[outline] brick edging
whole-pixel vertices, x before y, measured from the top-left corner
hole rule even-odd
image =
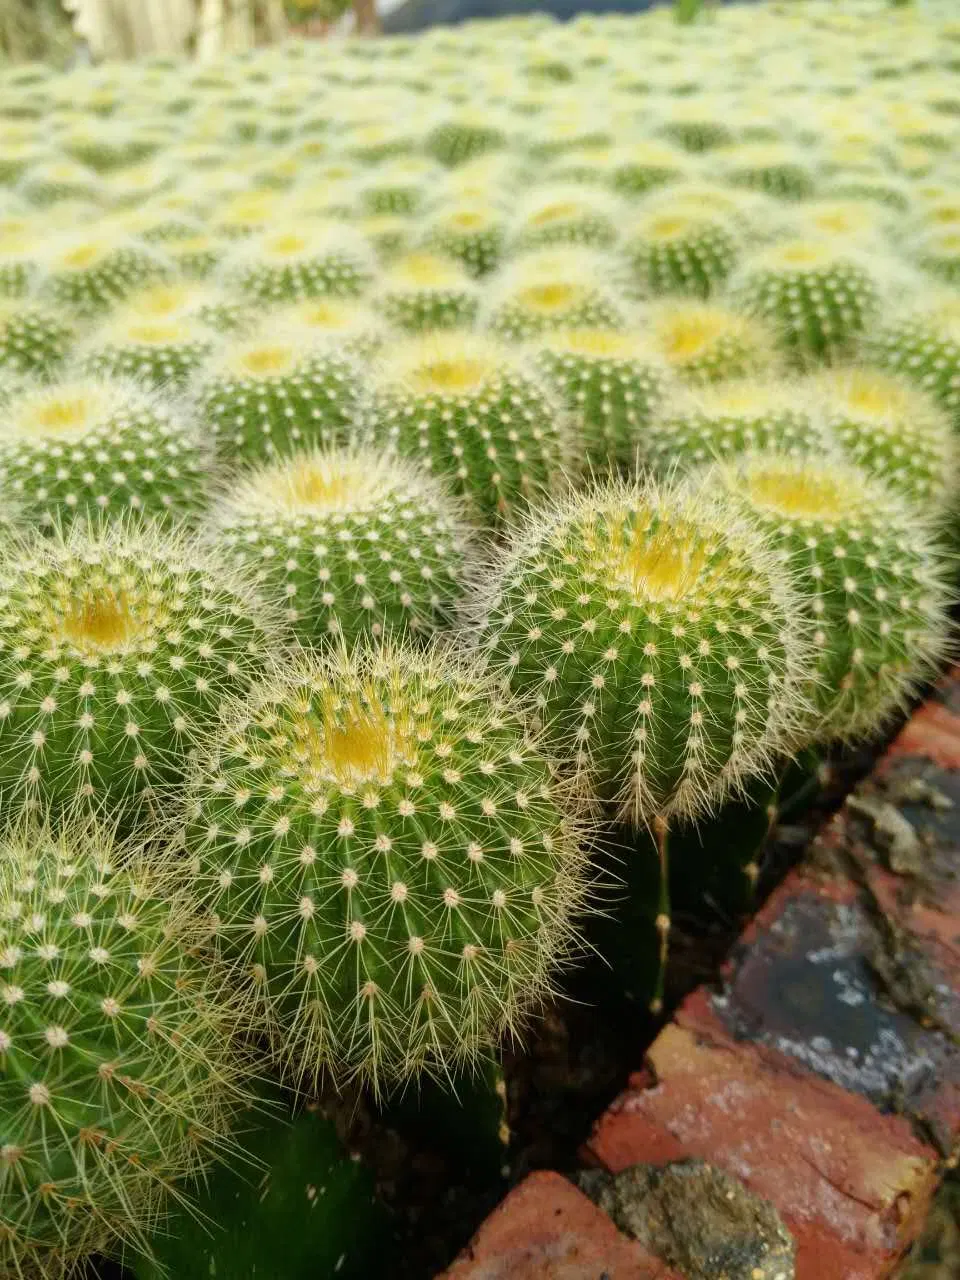
[[[927,1207],[960,1131],[960,673],[957,666],[912,716],[870,775],[864,806],[845,806],[821,831],[805,864],[789,875],[743,932],[722,972],[719,988],[698,987],[659,1034],[627,1087],[597,1122],[581,1158],[615,1173],[633,1164],[699,1157],[740,1178],[749,1189],[773,1203],[797,1241],[796,1280],[880,1280],[891,1275],[922,1227]],[[536,1172],[511,1191],[440,1280],[681,1280],[557,1172]]]

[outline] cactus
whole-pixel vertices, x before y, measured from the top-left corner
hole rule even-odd
[[[305,301],[280,308],[270,315],[269,323],[280,331],[302,330],[304,334],[310,334],[320,343],[339,348],[363,361],[367,360],[380,350],[386,338],[386,327],[383,320],[369,304],[352,299],[323,298]]]
[[[476,316],[480,301],[480,290],[463,267],[455,261],[424,252],[418,252],[398,258],[392,263],[379,282],[377,301],[389,323],[398,329],[411,333],[470,326]]]
[[[42,256],[39,290],[40,296],[80,317],[89,317],[104,313],[128,296],[152,284],[169,281],[175,273],[173,263],[156,248],[132,240],[125,242],[112,234],[67,233],[46,247]]]
[[[258,1280],[275,1273],[281,1257],[284,1280],[314,1280],[333,1275],[339,1280],[363,1280],[386,1245],[384,1214],[374,1198],[371,1175],[342,1149],[332,1122],[313,1104],[293,1114],[277,1090],[264,1090],[270,1113],[239,1118],[238,1127],[246,1164],[238,1168],[222,1164],[208,1173],[195,1206],[175,1212],[151,1240],[151,1256],[134,1265],[135,1280],[166,1280],[171,1276],[216,1276],[226,1280]]]
[[[623,213],[620,201],[612,193],[580,184],[553,184],[538,186],[520,202],[513,218],[508,246],[513,254],[555,245],[578,245],[607,248],[617,241]]]
[[[624,238],[624,249],[638,287],[643,295],[673,293],[691,294],[703,298],[716,292],[736,264],[740,250],[737,236],[722,218],[706,210],[699,212],[656,209],[648,211],[643,210],[628,224]]]
[[[746,311],[777,326],[783,346],[801,364],[849,355],[855,343],[879,310],[880,290],[874,274],[854,253],[820,238],[783,241],[745,260],[737,277],[730,282],[733,296]]]
[[[788,454],[820,453],[829,447],[826,428],[809,394],[803,393],[790,383],[757,379],[727,382],[697,389],[688,389],[683,396],[671,400],[655,416],[641,437],[641,459],[657,474],[664,476],[677,472],[688,472],[716,460],[729,460],[751,452],[772,451]]]
[[[90,533],[77,529],[68,537],[5,546],[0,561],[0,589],[5,603],[0,628],[0,782],[5,804],[43,804],[67,809],[80,802],[136,818],[160,794],[178,788],[196,744],[215,727],[223,704],[245,692],[279,637],[264,607],[220,559],[155,530],[111,529]]]
[[[73,200],[88,201],[94,204],[102,203],[103,190],[102,183],[95,172],[83,165],[63,158],[31,165],[27,170],[19,183],[19,192],[29,204],[42,208],[62,201]]]
[[[572,943],[571,917],[586,890],[575,805],[525,731],[516,707],[503,701],[479,669],[441,655],[362,647],[273,677],[228,728],[193,789],[187,843],[197,857],[224,951],[253,982],[273,1025],[282,1058],[295,1079],[307,1081],[326,1069],[336,1080],[359,1076],[381,1092],[423,1070],[443,1075],[472,1060],[519,1022],[547,991],[550,969]]]
[[[816,176],[811,166],[809,156],[803,150],[780,143],[741,143],[713,151],[718,173],[731,184],[759,190],[787,200],[803,200],[812,196],[816,189]]]
[[[8,1276],[54,1277],[69,1273],[92,1252],[147,1246],[147,1235],[158,1222],[169,1186],[229,1150],[225,1129],[231,1111],[247,1094],[241,1078],[250,1071],[231,1040],[236,1011],[225,997],[221,978],[200,949],[203,938],[183,889],[183,869],[146,859],[146,842],[122,843],[107,829],[76,823],[58,832],[40,824],[21,824],[0,837],[0,989],[4,1006],[0,1030],[0,1115],[4,1124],[0,1170],[0,1268]]]
[[[74,327],[47,308],[25,299],[5,299],[0,287],[0,370],[23,375],[33,374],[44,376],[54,373],[67,357],[74,338]]]
[[[623,147],[614,155],[611,166],[611,184],[614,190],[620,194],[633,197],[643,195],[652,189],[677,180],[689,168],[689,161],[680,150],[656,142],[642,141]]]
[[[487,521],[506,520],[535,496],[556,486],[569,453],[569,426],[561,406],[530,366],[505,345],[484,335],[452,331],[394,344],[371,387],[370,422],[375,439],[419,463],[425,470],[449,479]]]
[[[806,616],[813,627],[813,654],[807,694],[816,711],[810,730],[810,739],[855,738],[874,733],[929,675],[946,650],[948,594],[944,559],[926,516],[857,466],[831,458],[802,458],[759,453],[730,466],[719,466],[704,479],[705,486],[722,486],[794,574],[800,586]]]
[[[679,300],[664,300],[647,306],[640,322],[650,338],[651,345],[679,379],[690,384],[706,384],[747,377],[776,370],[775,334],[764,322],[718,304]]]
[[[31,289],[40,271],[40,258],[42,247],[42,238],[32,231],[26,218],[16,216],[0,219],[0,298],[23,299]]]
[[[617,288],[623,274],[617,262],[600,251],[575,247],[558,247],[525,254],[504,266],[490,282],[483,319],[486,327],[508,340],[526,340],[553,329],[566,328],[621,328],[627,324],[627,306]]]
[[[926,509],[948,513],[958,486],[960,455],[949,418],[928,395],[899,376],[860,366],[837,369],[821,375],[816,381],[816,389],[826,424],[846,457]]]
[[[960,303],[954,295],[941,295],[930,300],[920,308],[906,309],[903,315],[886,314],[864,337],[862,348],[867,359],[873,364],[909,379],[934,399],[951,417],[955,427],[960,429]]]
[[[486,115],[462,113],[452,115],[436,124],[425,137],[424,146],[426,153],[448,168],[460,166],[487,153],[504,148],[507,144],[507,137],[504,131],[492,117],[492,112]]]
[[[601,797],[617,805],[625,819],[637,822],[703,815],[790,745],[805,708],[800,684],[807,658],[806,630],[791,576],[751,524],[715,498],[717,485],[687,488],[642,481],[609,483],[565,500],[530,519],[484,595],[480,644],[510,690],[534,699],[559,758],[586,770]]]
[[[347,352],[321,340],[305,326],[277,327],[267,318],[259,330],[245,337],[228,339],[198,371],[189,392],[200,422],[215,442],[219,456],[231,463],[254,463],[278,457],[306,445],[347,443],[354,435],[360,411],[362,378],[360,368]]]
[[[914,257],[920,266],[949,285],[956,286],[960,281],[960,227],[947,225],[926,230],[915,242],[912,247]]]
[[[70,527],[74,522],[115,521],[134,516],[166,523],[194,520],[205,510],[209,495],[209,450],[193,429],[167,402],[132,383],[114,379],[82,377],[45,386],[29,386],[12,396],[4,408],[4,428],[0,438],[0,489],[22,506],[24,516],[45,529]]]
[[[264,596],[283,605],[293,630],[306,645],[339,638],[352,647],[360,636],[427,634],[449,622],[462,591],[470,536],[457,507],[438,485],[402,461],[367,448],[303,452],[250,472],[220,505],[215,518],[214,539],[256,583]]]
[[[240,239],[220,267],[222,281],[249,299],[273,304],[328,296],[355,297],[363,293],[374,276],[375,266],[369,244],[359,232],[348,223],[311,221],[296,221],[287,227],[270,224],[264,230]]]
[[[507,235],[505,214],[494,206],[474,200],[463,200],[441,208],[425,222],[423,233],[424,247],[460,261],[469,274],[477,278],[486,276],[498,266],[502,257]]]
[[[613,463],[634,463],[640,441],[645,440],[650,420],[664,398],[670,383],[669,367],[653,350],[641,330],[572,329],[549,332],[539,341],[536,360],[541,373],[567,407],[575,433],[577,446],[590,466],[602,468]]]

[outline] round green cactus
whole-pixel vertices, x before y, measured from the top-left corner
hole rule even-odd
[[[152,284],[171,280],[175,273],[174,264],[157,248],[132,239],[126,242],[112,234],[75,233],[56,238],[45,250],[40,263],[39,284],[40,296],[80,316],[87,317],[104,313],[128,296]]]
[[[239,240],[220,268],[221,279],[249,299],[273,304],[327,296],[356,297],[365,291],[375,275],[375,263],[370,244],[356,228],[345,222],[303,219],[286,228],[274,225]]]
[[[234,957],[271,1017],[282,1058],[295,1079],[309,1080],[325,1070],[338,1080],[358,1076],[382,1091],[425,1070],[448,1076],[511,1031],[547,991],[550,969],[572,942],[571,918],[585,891],[575,805],[525,730],[521,717],[478,669],[434,653],[360,648],[350,657],[335,654],[276,677],[261,689],[223,739],[193,788],[187,841],[199,861],[224,953]]]
[[[380,281],[375,304],[381,307],[386,318],[395,328],[411,333],[470,326],[476,317],[480,302],[480,289],[462,266],[453,260],[425,252],[416,252],[396,259],[384,273]]]
[[[903,315],[888,314],[865,335],[862,347],[867,359],[873,364],[909,379],[927,393],[950,414],[956,428],[960,428],[960,300],[954,295],[940,295],[920,308],[908,308]]]
[[[367,360],[379,351],[386,339],[387,328],[382,317],[367,303],[355,299],[323,298],[307,300],[280,308],[270,315],[270,324],[282,332],[302,331],[306,335],[311,335],[317,342],[340,348],[361,360]]]
[[[159,869],[141,843],[119,843],[107,830],[77,823],[59,832],[39,824],[23,823],[0,837],[0,1109],[4,1139],[0,1155],[0,1268],[8,1276],[52,1277],[72,1274],[88,1255],[132,1246],[146,1251],[171,1183],[196,1173],[226,1149],[226,1122],[245,1095],[241,1075],[250,1073],[232,1039],[236,1014],[217,970],[201,950],[203,936],[183,889],[182,867]]]
[[[726,306],[708,302],[663,300],[648,305],[638,323],[649,336],[652,346],[679,379],[688,384],[704,384],[748,377],[777,369],[775,334],[761,319],[747,316]]]
[[[960,455],[950,419],[929,396],[904,378],[866,366],[840,368],[818,376],[815,387],[824,420],[845,456],[925,508],[948,512],[957,489]]]
[[[19,185],[19,192],[29,204],[42,208],[62,201],[79,200],[97,204],[102,202],[103,192],[102,182],[95,172],[83,164],[62,158],[31,165],[24,174]]]
[[[625,273],[618,262],[600,251],[570,246],[534,251],[507,263],[490,282],[483,319],[484,326],[508,340],[526,340],[553,329],[565,328],[621,328],[627,325],[627,305],[617,287]]]
[[[21,505],[26,518],[45,528],[67,528],[75,522],[115,521],[133,516],[166,523],[196,520],[206,508],[209,495],[210,450],[191,426],[170,404],[133,383],[113,379],[81,377],[48,385],[30,386],[13,395],[4,408],[3,430],[0,434],[0,489]]]
[[[91,376],[127,377],[159,389],[170,387],[182,388],[215,347],[218,335],[197,316],[187,311],[171,310],[170,314],[151,314],[150,309],[135,303],[122,309],[88,336],[77,355],[80,367]]]
[[[855,738],[875,732],[931,673],[945,651],[950,597],[945,559],[925,515],[858,467],[829,456],[801,458],[756,453],[735,465],[719,466],[703,480],[707,487],[721,486],[795,576],[814,637],[807,694],[815,709],[810,735],[813,739]]]
[[[305,451],[252,472],[229,494],[216,512],[213,533],[215,543],[254,580],[264,597],[282,606],[293,631],[305,645],[338,638],[352,646],[360,636],[425,635],[451,622],[463,589],[470,535],[457,506],[438,485],[401,460],[367,448]]]
[[[577,445],[589,465],[602,468],[612,463],[635,463],[639,443],[644,439],[653,414],[663,400],[670,383],[670,371],[665,361],[653,350],[643,331],[635,330],[573,329],[552,331],[539,340],[536,359],[540,371],[569,411]]]
[[[40,262],[42,250],[42,237],[30,229],[30,225],[26,217],[14,216],[0,218],[0,298],[23,298],[27,296],[40,273]]]
[[[623,215],[622,203],[612,193],[580,184],[547,184],[537,187],[520,202],[513,217],[509,241],[510,251],[514,253],[555,245],[571,244],[607,248],[614,244],[618,238]]]
[[[756,142],[718,148],[713,154],[718,173],[731,184],[760,190],[783,199],[800,200],[809,198],[816,192],[817,176],[807,151],[781,143]]]
[[[223,561],[155,530],[110,529],[92,533],[76,530],[68,537],[6,546],[0,562],[0,592],[5,604],[0,626],[0,785],[7,805],[22,803],[67,809],[80,802],[135,816],[160,793],[179,786],[197,741],[216,726],[223,704],[246,692],[278,638],[261,603]]]
[[[570,450],[569,425],[561,405],[534,370],[505,345],[485,335],[452,331],[394,344],[372,383],[369,413],[374,437],[438,476],[447,477],[489,522],[507,519],[539,493],[557,484]]]
[[[764,319],[777,327],[783,347],[801,364],[847,355],[879,310],[880,290],[873,271],[862,263],[856,253],[826,240],[813,238],[781,242],[744,261],[741,271],[731,283],[732,296],[748,313]]]
[[[0,369],[16,374],[46,376],[55,372],[69,354],[75,335],[73,326],[48,308],[25,299],[5,299],[0,288]]]
[[[257,333],[227,340],[199,370],[189,391],[201,426],[212,435],[219,456],[229,463],[256,463],[280,456],[300,447],[316,444],[330,445],[349,442],[357,427],[363,381],[360,367],[346,351],[321,340],[306,326],[277,327],[267,319]]]
[[[567,499],[529,523],[486,592],[480,643],[510,689],[534,699],[560,758],[585,769],[601,798],[618,804],[624,816],[637,822],[705,814],[790,744],[805,705],[799,686],[806,654],[805,627],[790,575],[754,528],[703,488],[658,488],[652,481],[614,482]]]
[[[633,197],[643,195],[652,189],[676,181],[689,167],[689,158],[679,149],[651,141],[644,140],[625,146],[614,153],[610,166],[610,182],[614,190],[620,194]]]
[[[740,255],[739,237],[723,217],[708,211],[657,209],[641,211],[630,220],[624,231],[624,250],[633,273],[633,280],[643,296],[676,293],[689,294],[705,298],[717,291],[734,267]]]
[[[828,433],[810,395],[800,392],[792,383],[759,379],[726,382],[687,391],[681,396],[668,401],[661,412],[655,415],[641,437],[641,459],[656,473],[663,476],[695,469],[711,462],[763,451],[804,454],[821,452],[829,448]]]
[[[461,112],[437,123],[427,135],[424,141],[424,151],[442,164],[450,168],[462,165],[480,156],[506,147],[508,140],[503,128],[488,115],[469,112]]]
[[[423,243],[426,248],[460,261],[469,274],[477,278],[488,275],[499,265],[503,255],[507,234],[507,220],[505,214],[495,206],[475,199],[462,199],[439,209],[424,222]]]

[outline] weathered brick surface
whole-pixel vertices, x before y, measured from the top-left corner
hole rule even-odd
[[[468,1247],[444,1275],[442,1280],[636,1280],[684,1280],[636,1243],[620,1233],[609,1218],[566,1179],[553,1172],[536,1172],[514,1189],[482,1226]]]
[[[886,1280],[919,1230],[942,1168],[942,1156],[960,1136],[960,666],[911,718],[876,768],[867,792],[873,804],[891,803],[913,828],[915,864],[900,866],[877,834],[869,808],[847,805],[818,836],[819,855],[791,873],[745,930],[713,991],[702,987],[687,1000],[650,1048],[645,1065],[596,1125],[583,1157],[617,1172],[630,1165],[699,1157],[727,1170],[776,1206],[797,1240],[797,1280]],[[509,1195],[447,1275],[447,1280],[578,1280],[665,1279],[669,1274],[563,1178],[540,1172]]]

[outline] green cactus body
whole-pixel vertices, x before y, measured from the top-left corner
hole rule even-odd
[[[240,240],[220,268],[222,281],[246,297],[256,301],[274,304],[328,296],[357,297],[365,291],[374,277],[375,263],[369,242],[356,228],[345,222],[294,222],[288,229],[275,225]]]
[[[882,322],[868,331],[863,342],[863,353],[872,364],[908,378],[926,392],[950,414],[955,428],[960,429],[960,302],[953,296],[948,296],[921,310],[900,316],[886,315]]]
[[[166,254],[175,265],[180,275],[188,279],[202,281],[214,276],[227,253],[228,245],[221,239],[205,232],[201,231],[187,237],[179,237],[163,241],[162,246]]]
[[[470,275],[479,278],[486,276],[500,264],[506,240],[506,218],[502,211],[478,201],[462,200],[441,209],[425,222],[423,237],[424,247],[461,262]]]
[[[391,325],[410,334],[440,329],[469,327],[477,315],[481,296],[479,288],[462,266],[453,260],[422,252],[406,255],[394,261],[381,278],[376,302]]]
[[[424,157],[414,156],[404,156],[375,170],[374,175],[363,183],[359,197],[360,208],[368,214],[395,214],[410,216],[420,213],[432,184],[442,172],[435,163]]]
[[[4,299],[0,288],[0,369],[16,374],[46,376],[54,373],[68,355],[75,335],[72,326],[48,308],[25,299]]]
[[[920,266],[949,285],[956,286],[960,281],[960,226],[944,226],[925,231],[912,245],[913,257]]]
[[[133,1271],[138,1280],[166,1280],[170,1277],[209,1276],[224,1280],[260,1280],[275,1273],[281,1257],[284,1280],[317,1280],[334,1275],[340,1280],[360,1280],[376,1269],[375,1259],[388,1245],[384,1212],[375,1202],[370,1173],[341,1147],[334,1125],[314,1104],[292,1116],[280,1098],[267,1097],[275,1109],[273,1114],[240,1118],[238,1137],[248,1164],[237,1167],[219,1166],[207,1174],[193,1211],[181,1210],[163,1224],[163,1231],[151,1241],[153,1257],[138,1261]]]
[[[523,253],[548,246],[569,244],[606,248],[614,244],[618,238],[623,212],[620,201],[610,193],[581,184],[550,184],[537,188],[521,202],[513,219],[509,240],[511,253]]]
[[[623,328],[628,323],[627,305],[615,287],[623,273],[618,262],[601,252],[575,247],[558,247],[529,253],[507,263],[490,283],[483,318],[484,326],[509,341],[525,340],[554,329],[585,328]]]
[[[0,1113],[4,1132],[0,1157],[0,1268],[7,1276],[60,1277],[93,1252],[147,1246],[146,1237],[160,1218],[169,1184],[200,1171],[225,1144],[225,1122],[241,1098],[240,1061],[231,1039],[236,1016],[208,959],[197,948],[202,940],[182,887],[182,872],[162,872],[144,862],[142,847],[117,843],[107,832],[79,825],[60,833],[24,825],[0,838]]]
[[[714,154],[720,175],[731,184],[760,190],[783,199],[801,200],[810,198],[816,192],[816,176],[804,151],[778,143],[749,143],[716,149]]]
[[[725,306],[705,302],[664,300],[647,306],[641,321],[654,349],[679,379],[688,384],[706,384],[744,378],[776,369],[775,334],[762,320],[748,317]]]
[[[569,411],[576,449],[591,466],[602,468],[613,463],[633,464],[651,418],[664,397],[669,383],[669,369],[640,331],[631,330],[575,329],[554,331],[541,338],[536,358],[539,369]]]
[[[633,197],[642,195],[654,188],[665,185],[681,177],[689,166],[689,162],[681,150],[653,142],[644,141],[622,148],[622,154],[615,154],[610,168],[610,180],[612,188],[620,194]]]
[[[698,103],[679,102],[670,106],[657,130],[660,136],[692,153],[704,153],[716,148],[733,144],[735,135],[724,118],[727,103],[704,97]]]
[[[448,168],[458,167],[484,154],[502,149],[507,146],[507,136],[497,124],[478,116],[464,115],[451,117],[438,123],[426,136],[424,146],[426,153]]]
[[[722,218],[708,212],[658,210],[642,211],[627,226],[624,237],[624,249],[638,287],[643,295],[675,293],[689,294],[704,298],[714,293],[731,272],[740,254],[738,238]]]
[[[180,785],[189,760],[200,738],[215,727],[223,704],[245,693],[277,639],[248,588],[212,555],[200,556],[191,546],[151,531],[113,530],[8,547],[0,564],[0,591],[5,605],[0,625],[0,783],[6,803],[40,803],[66,809],[77,802],[109,806],[111,814],[135,814],[159,792]]]
[[[950,420],[931,398],[900,376],[861,366],[836,369],[819,377],[815,384],[826,423],[845,457],[924,508],[948,512],[958,485],[958,448]]]
[[[0,218],[0,298],[22,299],[29,293],[39,273],[42,248],[42,239],[30,227],[27,218],[15,217]]]
[[[760,453],[731,466],[717,468],[703,483],[723,486],[795,575],[813,632],[812,676],[807,693],[817,712],[810,737],[853,739],[876,731],[931,672],[944,651],[949,598],[942,555],[925,516],[859,468],[834,458],[795,458]]]
[[[729,460],[748,453],[768,451],[803,455],[822,452],[829,447],[827,431],[809,396],[800,395],[790,383],[745,380],[688,390],[684,395],[668,402],[660,414],[656,414],[642,436],[641,459],[658,475],[687,472],[714,461]]]
[[[370,409],[371,425],[375,438],[439,476],[448,478],[488,522],[507,519],[539,493],[550,490],[558,481],[569,452],[569,426],[561,406],[537,374],[503,344],[480,334],[452,331],[396,344],[373,383]]]
[[[283,607],[294,632],[307,645],[340,638],[351,647],[360,636],[426,635],[450,623],[462,591],[470,533],[453,501],[405,462],[369,449],[308,451],[252,472],[222,504],[215,516],[214,540],[257,584],[263,596]]]
[[[635,821],[705,814],[788,743],[803,703],[798,684],[805,649],[800,611],[789,577],[752,527],[701,489],[659,489],[649,482],[610,484],[567,500],[531,522],[489,588],[481,639],[493,668],[520,694],[534,698],[559,757],[585,769],[601,797],[619,805],[625,817]]]
[[[205,510],[208,499],[210,451],[194,430],[170,405],[134,384],[117,380],[84,377],[23,390],[5,405],[0,442],[0,488],[22,506],[25,517],[46,529],[58,526],[64,529],[76,522],[117,521],[133,516],[166,523],[196,520]]]
[[[552,965],[571,941],[570,916],[583,894],[582,861],[567,792],[553,777],[550,765],[526,735],[521,718],[479,671],[435,654],[361,648],[277,677],[259,691],[208,763],[193,789],[187,844],[197,856],[225,955],[232,955],[266,1006],[283,1059],[295,1078],[309,1080],[325,1069],[337,1080],[359,1075],[382,1091],[425,1070],[448,1076],[457,1065],[475,1059],[544,995]]]
[[[101,182],[96,173],[84,165],[64,159],[32,165],[23,176],[19,185],[19,193],[30,204],[41,208],[68,200],[78,200],[100,203],[103,192]]]
[[[732,296],[747,312],[776,326],[783,346],[800,364],[848,355],[879,309],[879,286],[868,268],[863,266],[856,255],[821,239],[782,242],[743,262],[742,271],[731,283]]]
[[[172,261],[154,247],[131,240],[125,243],[114,236],[72,235],[56,240],[43,255],[39,288],[40,296],[54,305],[63,307],[79,316],[89,317],[104,313],[132,294],[150,285],[170,281],[176,272]]]
[[[367,303],[353,299],[321,298],[284,306],[271,314],[269,323],[282,332],[300,331],[320,344],[342,350],[362,361],[367,361],[382,348],[388,331],[383,318]]]
[[[220,457],[231,464],[264,462],[304,446],[344,444],[354,437],[360,410],[361,371],[349,353],[319,340],[307,327],[276,328],[267,319],[259,332],[227,341],[198,372],[190,391],[202,427],[211,433]]]

